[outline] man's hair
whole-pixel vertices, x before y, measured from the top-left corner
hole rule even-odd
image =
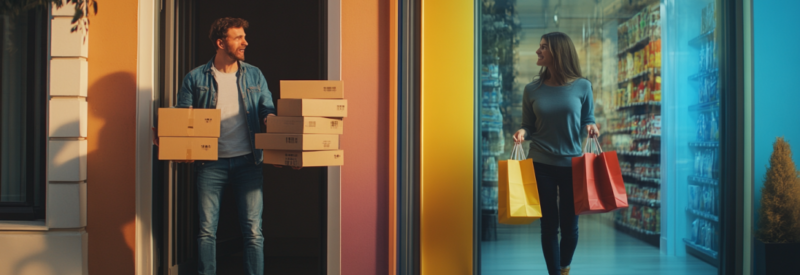
[[[240,18],[224,17],[216,20],[212,23],[209,34],[209,38],[214,45],[215,50],[217,47],[216,41],[219,39],[225,39],[230,28],[240,28],[248,29],[249,25],[248,21]]]

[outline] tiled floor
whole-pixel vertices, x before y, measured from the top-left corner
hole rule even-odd
[[[579,224],[579,243],[573,261],[570,274],[575,275],[588,274],[599,275],[603,274],[626,275],[673,275],[690,274],[694,275],[717,274],[716,268],[692,256],[678,257],[662,256],[657,248],[623,233],[617,232],[608,220],[596,215],[581,217]],[[530,225],[518,226],[498,225],[497,230],[497,240],[482,242],[481,255],[482,275],[547,274],[540,242],[540,226],[538,221]]]

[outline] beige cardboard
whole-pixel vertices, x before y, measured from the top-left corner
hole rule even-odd
[[[218,138],[192,137],[161,137],[159,140],[159,160],[218,160]]]
[[[343,165],[343,150],[321,151],[281,151],[264,150],[264,163],[268,164],[283,165],[299,167],[339,166]]]
[[[315,117],[295,117],[269,116],[268,115],[266,133],[285,133],[308,134],[343,134],[343,123],[342,119]]]
[[[277,108],[278,110],[278,116],[297,116],[312,117],[337,117],[339,118],[347,116],[347,100],[343,99],[279,99]]]
[[[343,81],[333,80],[280,80],[280,97],[290,99],[344,99]]]
[[[159,108],[158,127],[158,137],[220,137],[220,125],[221,115],[220,110],[216,109],[165,108]]]
[[[278,150],[302,150],[306,151],[319,150],[339,150],[339,135],[331,134],[287,134],[265,133],[257,133],[255,136],[255,146],[257,149]]]

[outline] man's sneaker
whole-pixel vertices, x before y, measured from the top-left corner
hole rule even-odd
[[[569,275],[570,267],[565,267],[567,268],[563,268],[560,270],[560,274],[563,275]]]

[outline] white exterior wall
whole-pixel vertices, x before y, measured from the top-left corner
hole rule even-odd
[[[88,104],[86,100],[88,85],[88,37],[85,41],[83,32],[70,33],[74,5],[51,10],[50,45],[58,45],[51,48],[49,85],[48,154],[48,170],[46,193],[46,220],[32,221],[0,221],[0,275],[10,274],[17,275],[88,275],[88,234],[85,229],[87,222],[87,166],[86,162],[87,150],[87,120]]]

